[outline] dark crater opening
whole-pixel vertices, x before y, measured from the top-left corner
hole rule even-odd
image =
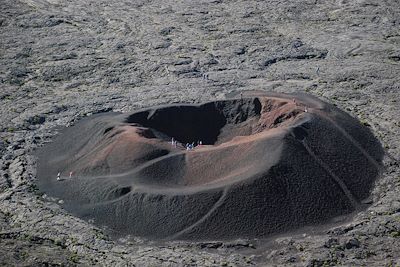
[[[174,106],[164,107],[149,111],[145,111],[133,114],[127,118],[126,122],[150,128],[156,131],[153,137],[164,138],[174,138],[178,141],[184,144],[200,141],[204,144],[209,145],[215,144],[220,138],[221,130],[228,124],[239,124],[253,117],[259,116],[261,112],[261,104],[258,98],[253,99],[248,99],[214,102],[198,106],[188,105]],[[233,138],[233,136],[223,138],[224,140]]]

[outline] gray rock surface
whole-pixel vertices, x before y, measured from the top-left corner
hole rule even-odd
[[[261,266],[269,265],[306,266],[394,266],[400,264],[400,122],[400,81],[400,6],[397,0],[318,1],[229,1],[213,0],[191,1],[116,1],[2,0],[0,11],[0,265],[133,266]],[[372,130],[386,149],[385,170],[372,192],[370,208],[355,215],[351,221],[339,221],[327,229],[309,229],[267,240],[239,240],[235,242],[191,243],[156,243],[131,237],[119,242],[112,241],[93,225],[70,215],[60,208],[60,200],[43,195],[35,189],[36,160],[32,155],[33,149],[50,141],[60,126],[69,126],[84,116],[108,110],[125,112],[158,104],[185,102],[196,103],[229,97],[250,90],[265,90],[279,92],[308,92],[336,105],[356,117]]]

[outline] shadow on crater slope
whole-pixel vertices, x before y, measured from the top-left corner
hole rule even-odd
[[[119,236],[128,234],[154,239],[186,239],[203,240],[260,237],[308,225],[322,223],[336,216],[350,213],[358,208],[361,200],[367,197],[380,170],[383,151],[379,143],[370,132],[353,118],[336,108],[311,96],[263,93],[238,99],[211,102],[199,105],[173,105],[142,110],[131,114],[118,114],[112,113],[92,116],[65,130],[56,140],[39,151],[38,178],[39,188],[50,195],[62,198],[66,209],[86,219],[94,219],[95,223],[109,227]],[[194,142],[195,148],[187,151],[186,144]],[[61,181],[56,180],[57,172],[61,172]],[[178,141],[176,145],[171,143],[171,137]]]

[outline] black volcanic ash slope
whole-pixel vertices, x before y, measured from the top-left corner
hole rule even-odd
[[[227,239],[240,237],[247,238],[264,236],[303,226],[324,222],[333,217],[349,213],[358,208],[361,200],[367,197],[379,173],[383,152],[378,142],[368,130],[351,117],[334,107],[308,95],[263,94],[256,97],[212,102],[199,105],[175,105],[143,110],[130,114],[106,114],[90,117],[65,130],[55,141],[39,151],[38,184],[42,191],[65,200],[64,208],[81,217],[94,220],[97,224],[109,226],[118,235],[130,234],[155,239]],[[185,150],[185,144],[202,140],[203,145],[191,150]],[[176,147],[169,142],[173,136],[178,142]],[[62,172],[62,181],[56,181],[57,172]]]

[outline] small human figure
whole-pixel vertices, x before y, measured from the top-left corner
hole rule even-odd
[[[60,181],[61,180],[60,176],[60,172],[58,172],[57,177],[57,181]]]
[[[171,145],[174,146],[175,141],[173,137],[171,139]]]
[[[194,142],[192,142],[191,146],[191,150],[192,149],[195,147]]]
[[[202,141],[200,139],[199,143],[200,147],[202,145]]]
[[[73,174],[72,170],[69,174],[69,178],[71,179]]]
[[[307,107],[306,106],[304,111],[307,113],[308,111]]]
[[[190,150],[190,148],[189,143],[186,143],[186,150]]]
[[[174,143],[174,147],[177,148],[177,141],[175,139]]]

